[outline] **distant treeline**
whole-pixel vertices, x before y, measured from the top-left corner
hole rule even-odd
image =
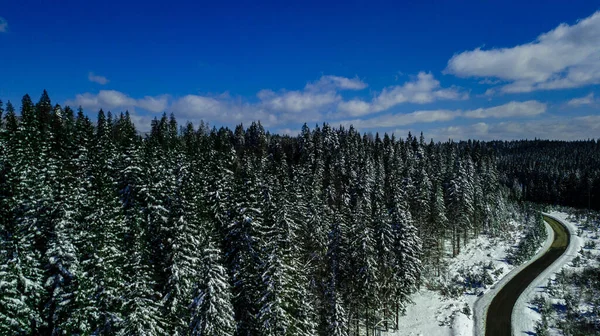
[[[497,155],[498,167],[503,176],[503,182],[522,193],[522,197],[528,201],[600,210],[600,141],[594,140],[568,142],[564,141],[532,140],[528,141],[489,142],[488,145],[496,150]]]

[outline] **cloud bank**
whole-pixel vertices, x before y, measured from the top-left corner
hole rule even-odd
[[[369,87],[362,79],[325,75],[315,81],[307,83],[302,90],[282,90],[276,91],[268,89],[260,90],[256,95],[256,101],[250,101],[225,94],[221,95],[205,95],[191,94],[176,98],[166,95],[134,98],[123,92],[112,90],[101,90],[97,93],[82,93],[67,101],[67,105],[80,106],[87,109],[126,110],[134,111],[139,108],[155,113],[172,112],[179,117],[194,122],[204,119],[219,123],[244,123],[258,119],[266,126],[281,125],[292,122],[321,122],[325,120],[362,116],[384,111],[404,103],[425,104],[440,100],[456,100],[465,99],[469,96],[458,88],[443,88],[431,73],[420,72],[418,75],[401,85],[386,87],[380,92],[374,94],[371,100],[362,100],[355,98],[346,101],[342,96],[342,91],[360,91]],[[109,82],[106,78],[89,73],[89,79],[101,84]]]
[[[436,141],[477,139],[482,140],[496,140],[539,139],[578,140],[593,139],[597,138],[600,133],[600,115],[587,115],[572,118],[558,117],[523,122],[509,121],[497,123],[487,123],[483,122],[467,125],[445,127],[429,130],[426,134],[427,138],[432,138]],[[406,132],[397,134],[405,137]]]
[[[339,111],[349,116],[356,117],[384,111],[397,105],[405,103],[424,104],[433,102],[437,100],[459,100],[468,98],[468,94],[460,91],[458,88],[442,88],[439,81],[435,79],[431,73],[420,72],[414,79],[403,84],[404,85],[391,86],[384,89],[369,102],[358,99],[340,102],[338,106]]]
[[[547,104],[533,100],[522,102],[512,101],[502,105],[486,108],[480,108],[472,110],[426,110],[409,113],[383,114],[369,119],[344,120],[333,124],[349,125],[353,125],[359,129],[371,129],[378,128],[382,129],[421,123],[443,122],[452,120],[458,118],[477,119],[492,118],[499,118],[530,117],[542,114],[547,111]]]
[[[581,87],[600,83],[600,10],[592,15],[571,25],[563,23],[554,29],[537,37],[536,41],[506,48],[497,48],[486,50],[479,48],[454,55],[448,62],[445,72],[461,77],[493,78],[508,82],[507,84],[490,89],[486,94],[503,93],[517,93],[530,92],[538,90],[552,90]],[[488,79],[487,83],[494,83]]]

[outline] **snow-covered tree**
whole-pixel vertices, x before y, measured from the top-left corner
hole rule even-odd
[[[215,336],[219,336],[234,335],[235,327],[235,323],[233,309],[231,301],[232,295],[225,268],[221,265],[221,252],[216,247],[211,238],[207,237],[208,241],[203,251],[203,261],[200,276],[190,309],[191,309],[190,330],[190,335]]]

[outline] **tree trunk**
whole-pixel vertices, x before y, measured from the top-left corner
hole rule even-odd
[[[355,321],[356,319],[356,335],[359,336],[360,334],[360,316],[358,310],[357,311],[357,315]]]
[[[399,330],[399,304],[400,303],[396,302],[396,309],[395,316],[396,330]]]
[[[452,230],[451,234],[452,252],[452,256],[455,257],[456,255],[456,236],[455,231],[456,233],[456,228],[453,227]]]
[[[456,232],[456,247],[457,245],[456,251],[456,255],[460,254],[460,231],[459,233],[457,229]]]

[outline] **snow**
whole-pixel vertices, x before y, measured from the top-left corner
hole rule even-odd
[[[510,237],[503,239],[482,235],[471,240],[458,256],[449,260],[450,264],[446,272],[437,281],[447,284],[464,277],[464,270],[468,270],[479,274],[484,271],[490,261],[493,268],[489,272],[494,284],[483,289],[484,296],[478,296],[482,289],[468,289],[461,295],[456,298],[442,296],[437,290],[428,289],[424,286],[410,298],[415,303],[409,305],[406,310],[406,315],[399,318],[400,330],[393,332],[383,332],[381,336],[392,336],[401,335],[416,336],[473,335],[475,328],[474,321],[478,322],[489,304],[498,284],[503,285],[507,276],[511,278],[517,272],[511,272],[515,267],[507,263],[506,258],[508,248],[517,244],[520,238],[517,230],[512,230]],[[547,224],[546,230],[550,232],[549,237],[550,245],[553,239],[551,229]],[[471,313],[467,315],[464,311],[466,305]]]
[[[452,333],[454,335],[469,335],[472,333],[474,325],[473,320],[468,317],[464,314],[462,314],[462,313],[455,316],[453,324]]]
[[[495,296],[503,287],[510,280],[523,269],[541,257],[551,245],[554,239],[554,232],[549,224],[545,223],[547,237],[541,248],[539,248],[537,252],[528,262],[524,263],[513,269],[497,283],[494,285],[493,289],[487,292],[480,299],[476,301],[474,309],[475,313],[475,320],[476,322],[472,333],[477,336],[483,336],[485,333],[485,323],[487,315],[487,310],[491,302]],[[514,309],[515,313],[520,310]]]
[[[577,256],[578,252],[584,245],[584,239],[577,236],[577,227],[575,223],[567,219],[568,214],[554,211],[547,214],[564,224],[571,234],[569,246],[564,254],[548,268],[541,273],[526,289],[516,302],[512,317],[513,331],[513,335],[531,335],[534,331],[535,323],[542,318],[531,306],[529,302],[536,296],[544,293],[545,287],[549,279],[554,277],[554,275],[567,265],[571,260]]]
[[[552,243],[555,235],[549,224],[545,223],[547,238],[534,257],[516,268],[505,261],[508,248],[518,243],[518,230],[514,230],[511,237],[504,240],[483,235],[471,240],[459,255],[451,259],[447,272],[437,279],[447,283],[459,280],[464,276],[464,269],[479,273],[491,260],[492,270],[498,270],[495,275],[491,271],[494,284],[483,289],[468,289],[457,298],[445,297],[437,290],[422,288],[411,297],[414,303],[407,307],[406,315],[399,318],[400,330],[381,334],[385,336],[406,335],[410,336],[451,335],[457,336],[484,335],[486,311],[496,293],[521,270],[542,256]],[[565,224],[571,234],[571,241],[566,252],[528,287],[517,301],[512,318],[514,335],[533,335],[534,325],[541,317],[528,303],[543,290],[549,278],[570,262],[578,253],[584,242],[582,238],[578,237],[575,223],[568,221],[566,213],[552,212],[548,214]],[[468,306],[473,315],[465,313],[465,306]]]
[[[397,332],[383,333],[381,334],[390,336],[395,335],[420,336],[429,335],[449,335],[447,326],[441,323],[449,316],[440,313],[449,311],[445,308],[444,298],[434,291],[424,289],[414,294],[411,298],[414,304],[407,307],[406,315],[399,318],[400,328]]]

